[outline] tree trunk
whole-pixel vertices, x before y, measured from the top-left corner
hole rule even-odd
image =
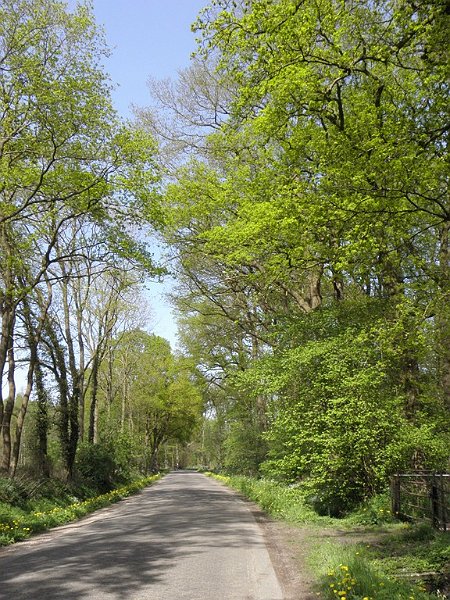
[[[51,353],[53,364],[53,372],[58,386],[59,396],[59,412],[58,427],[61,450],[67,477],[70,477],[71,467],[72,462],[71,457],[71,438],[70,434],[71,422],[69,411],[69,392],[68,375],[65,360],[64,351],[59,341],[51,322],[49,320],[46,324],[46,330],[51,346]]]
[[[128,391],[128,386],[126,377],[124,377],[122,384],[122,389],[121,408],[120,429],[121,433],[124,433],[125,429],[126,411],[126,403]]]
[[[91,396],[90,413],[89,428],[88,439],[89,443],[96,443],[97,439],[97,404],[98,382],[99,360],[98,351],[96,351],[93,358],[91,378],[91,389],[92,387]]]
[[[79,362],[79,372],[84,374],[85,368],[85,352],[82,328],[82,307],[79,298],[76,303],[77,319],[77,334],[78,340]],[[80,394],[79,419],[79,434],[80,440],[84,440],[85,420],[85,397],[84,382],[80,380],[80,387],[81,385]]]
[[[15,373],[15,362],[13,341],[13,337],[11,335],[8,350],[8,396],[5,405],[3,414],[2,427],[3,451],[2,458],[1,469],[5,474],[9,473],[10,466],[12,445],[11,434],[11,423],[16,396]]]
[[[33,386],[34,374],[35,369],[38,363],[38,344],[41,338],[42,332],[44,325],[52,299],[52,292],[51,285],[47,282],[48,295],[44,303],[41,293],[39,295],[41,310],[36,328],[33,325],[33,318],[31,312],[29,303],[27,298],[23,298],[23,312],[26,330],[27,330],[28,344],[30,351],[30,358],[27,376],[27,384],[20,409],[18,414],[10,468],[10,474],[14,477],[18,464],[22,434],[25,418],[27,412],[29,400]],[[22,286],[25,288],[27,282],[21,281]]]
[[[37,399],[36,430],[37,428],[37,462],[38,472],[45,477],[50,477],[50,467],[48,459],[48,396],[44,384],[42,368],[38,361],[35,370],[35,379]]]
[[[21,405],[17,417],[14,440],[12,448],[12,454],[10,464],[10,472],[11,478],[15,476],[16,471],[19,459],[22,434],[25,418],[27,412],[29,400],[33,385],[33,375],[37,360],[36,354],[33,351],[30,359],[27,376],[27,382]]]
[[[62,281],[62,296],[64,315],[65,339],[68,351],[69,367],[72,383],[72,389],[68,399],[67,409],[68,425],[68,433],[66,451],[66,462],[67,476],[69,480],[73,478],[73,469],[79,437],[79,409],[82,390],[82,381],[83,375],[77,367],[70,323],[70,315],[68,295],[68,286],[66,278]]]
[[[439,267],[439,282],[442,294],[440,306],[438,307],[436,320],[437,328],[438,345],[439,377],[444,406],[448,410],[450,410],[450,222],[444,222],[440,228]]]

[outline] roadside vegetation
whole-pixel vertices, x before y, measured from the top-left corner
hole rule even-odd
[[[202,399],[192,380],[192,364],[173,353],[167,340],[150,333],[150,311],[145,298],[144,283],[161,276],[166,270],[154,260],[151,248],[155,231],[161,226],[161,170],[157,163],[154,136],[138,125],[123,121],[113,106],[111,81],[101,65],[109,50],[89,2],[72,3],[72,7],[60,0],[6,0],[0,4],[0,181],[0,428],[0,476],[13,478],[24,474],[36,479],[57,477],[72,482],[80,469],[95,471],[99,454],[121,457],[140,473],[157,472],[162,456],[167,463],[176,463],[175,446],[188,442],[202,413]]]
[[[427,600],[448,597],[450,570],[450,533],[436,531],[426,524],[401,524],[391,516],[388,495],[380,495],[364,503],[345,517],[339,518],[318,515],[311,507],[304,489],[299,486],[289,487],[275,482],[239,476],[228,476],[205,473],[241,493],[247,498],[258,504],[268,515],[302,528],[307,527],[312,535],[305,538],[309,553],[308,566],[317,581],[317,593],[325,600],[340,598],[348,600]]]
[[[159,479],[160,475],[157,474],[140,478],[104,493],[100,494],[92,482],[67,485],[55,480],[42,481],[38,482],[28,479],[11,480],[7,479],[0,479],[0,546],[8,545],[25,539],[36,533],[74,521],[92,512],[110,505],[135,493]]]
[[[342,517],[385,490],[393,473],[421,470],[444,473],[449,466],[450,348],[450,207],[448,194],[449,66],[447,41],[450,16],[446,0],[353,0],[213,1],[193,25],[199,40],[195,61],[173,82],[152,82],[154,105],[138,112],[139,122],[150,129],[160,144],[160,156],[171,176],[161,198],[165,217],[162,233],[179,283],[173,295],[179,315],[182,349],[196,365],[206,407],[201,429],[191,447],[189,463],[232,474],[255,476],[291,484],[301,481],[317,513]]]
[[[82,504],[166,466],[201,465],[213,470],[278,482],[231,479],[273,515],[310,527],[350,527],[384,534],[380,542],[354,551],[349,545],[329,549],[323,595],[352,599],[400,597],[409,587],[397,574],[441,568],[441,535],[391,523],[383,493],[393,473],[411,471],[445,472],[448,468],[450,388],[450,205],[448,191],[449,80],[448,37],[450,18],[448,0],[211,0],[193,25],[199,43],[194,59],[175,81],[151,81],[152,106],[136,108],[134,122],[124,121],[113,107],[111,80],[101,66],[109,51],[90,2],[69,3],[59,0],[4,0],[0,5],[0,469],[4,533],[14,537],[84,510]],[[171,296],[179,317],[180,347],[174,353],[166,339],[150,334],[144,283],[165,276],[165,264],[178,282]],[[74,486],[79,477],[93,482],[94,494],[62,492],[61,506],[51,506],[55,479]],[[45,484],[10,500],[25,476]],[[164,245],[165,258],[157,262],[153,255],[155,235]],[[409,598],[428,593],[415,587]]]

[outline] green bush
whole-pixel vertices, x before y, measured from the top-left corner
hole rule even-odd
[[[384,523],[396,522],[391,513],[391,501],[389,493],[385,492],[377,495],[364,502],[353,512],[346,519],[348,523],[358,525],[364,525],[373,526],[380,525]]]
[[[19,506],[25,505],[29,499],[41,496],[40,495],[45,482],[40,480],[35,480],[22,476],[14,479],[6,478],[0,478],[0,502],[12,504]]]
[[[77,453],[76,464],[77,473],[94,484],[97,489],[102,492],[106,492],[114,488],[115,485],[123,482],[120,469],[116,461],[114,447],[108,443],[99,443],[93,444],[85,443],[80,445]]]

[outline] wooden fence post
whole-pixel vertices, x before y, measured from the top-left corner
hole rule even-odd
[[[432,515],[433,527],[439,530],[440,526],[440,518],[439,493],[438,484],[435,476],[432,477],[431,483],[432,487],[431,488],[431,495]]]
[[[448,506],[447,501],[447,491],[445,478],[441,472],[439,477],[440,483],[440,493],[441,513],[443,530],[447,532],[447,523],[448,515],[447,510]]]
[[[394,517],[399,518],[400,514],[400,477],[398,475],[391,477],[391,510]]]

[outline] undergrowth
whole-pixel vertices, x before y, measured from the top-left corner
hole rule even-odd
[[[107,506],[129,496],[157,480],[161,475],[155,475],[148,477],[142,478],[104,494],[80,499],[71,495],[71,490],[61,485],[58,493],[55,489],[50,497],[45,497],[42,492],[30,493],[29,484],[23,484],[22,494],[20,485],[9,485],[3,479],[0,488],[0,547],[28,538],[31,534],[40,532],[59,525],[63,525],[82,517],[96,510]],[[78,487],[77,492],[89,495],[90,490]],[[59,486],[56,482],[44,485]]]
[[[310,563],[313,567],[318,577],[318,583],[322,598],[329,600],[337,599],[348,600],[428,600],[437,596],[430,595],[424,586],[410,581],[403,581],[389,576],[372,562],[369,555],[359,546],[344,546],[328,542],[317,547],[310,557]]]

